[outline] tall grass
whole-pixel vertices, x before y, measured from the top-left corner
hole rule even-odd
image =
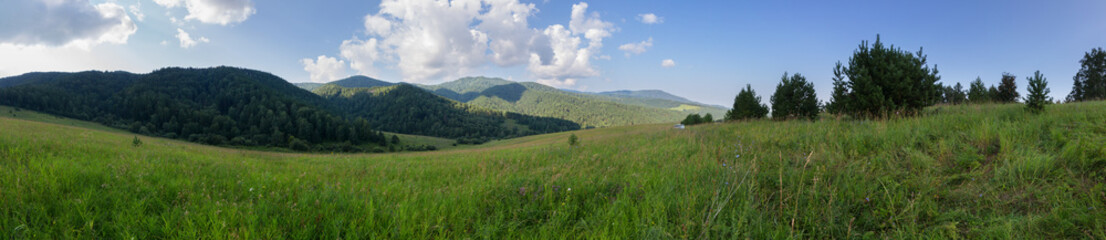
[[[939,107],[927,116],[879,121],[760,121],[701,125],[682,130],[671,129],[667,124],[610,128],[543,135],[490,143],[478,149],[402,154],[316,155],[262,152],[218,148],[156,138],[139,137],[144,144],[135,148],[131,134],[13,119],[0,119],[0,238],[58,239],[63,238],[216,238],[220,239],[353,238],[621,238],[626,239],[717,238],[1106,238],[1106,146],[1106,102],[1050,105],[1042,115],[1026,114],[1020,105],[976,105]],[[571,133],[580,137],[580,147],[570,147],[565,143]]]

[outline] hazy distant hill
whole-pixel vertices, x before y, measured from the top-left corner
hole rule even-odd
[[[518,83],[497,78],[475,77],[468,77],[436,85],[418,85],[444,97],[482,107],[525,114],[566,119],[588,126],[609,126],[666,122],[677,122],[690,113],[710,113],[717,116],[724,115],[726,109],[694,102],[659,90],[633,91],[622,91],[594,93],[567,91],[531,82]]]
[[[544,133],[579,129],[580,125],[566,120],[544,117],[535,117],[518,114],[487,110],[475,107],[438,96],[423,89],[407,84],[387,84],[387,86],[348,88],[331,83],[317,88],[313,92],[333,102],[344,111],[369,120],[373,127],[386,131],[422,135],[455,138],[480,139],[484,141],[494,138],[506,138]]]

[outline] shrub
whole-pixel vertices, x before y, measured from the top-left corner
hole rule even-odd
[[[568,142],[569,146],[577,146],[579,143],[578,137],[574,134],[571,134],[568,139]]]

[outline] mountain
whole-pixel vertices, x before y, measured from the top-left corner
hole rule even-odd
[[[389,145],[380,129],[400,133],[461,138],[466,142],[479,142],[496,139],[576,129],[580,125],[565,120],[488,110],[440,97],[420,88],[405,84],[398,85],[364,77],[353,77],[316,87],[315,92],[309,92],[286,81],[274,75],[254,70],[229,67],[204,68],[165,68],[146,74],[122,72],[32,73],[0,79],[0,104],[83,120],[92,121],[146,135],[180,139],[207,144],[290,148],[296,150],[335,151],[381,151]]]
[[[301,88],[308,91],[311,91],[315,89],[324,85],[323,83],[304,82],[302,83],[293,83],[294,86]]]
[[[357,151],[360,146],[382,146],[386,144],[383,134],[370,128],[364,119],[347,118],[323,98],[299,88],[272,74],[253,70],[228,67],[202,69],[166,68],[146,74],[136,74],[124,72],[34,73],[0,79],[0,85],[9,87],[0,88],[0,105],[9,105],[84,120],[88,120],[146,135],[160,136],[216,145],[288,147],[297,150],[342,151]]]
[[[359,76],[354,76],[340,80],[335,81],[327,83],[339,86],[349,88],[367,88],[387,86],[395,85],[395,83],[387,82],[380,80],[364,76],[357,75]]]
[[[679,96],[673,95],[663,91],[659,90],[639,90],[635,91],[629,90],[619,90],[617,91],[599,92],[598,95],[602,95],[616,97],[643,98],[661,99],[666,100],[677,102],[686,103],[696,103],[684,98]]]
[[[417,85],[440,96],[484,108],[538,116],[559,118],[569,120],[585,126],[597,127],[667,122],[677,122],[692,113],[709,113],[719,116],[724,115],[726,109],[694,102],[659,90],[633,91],[622,91],[595,93],[568,91],[532,82],[514,82],[496,78],[478,77],[468,77],[436,85]]]
[[[396,84],[366,88],[351,88],[332,83],[316,88],[313,92],[333,102],[344,111],[368,120],[373,127],[386,131],[421,135],[463,139],[470,142],[483,142],[491,139],[504,138],[579,129],[580,125],[566,120],[544,117],[535,117],[499,111],[486,110],[441,97],[415,86],[407,84]]]

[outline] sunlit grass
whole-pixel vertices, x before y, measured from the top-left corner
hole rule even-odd
[[[263,152],[220,148],[157,138],[139,137],[145,144],[135,148],[128,133],[0,117],[0,238],[56,239],[61,238],[271,238],[466,238],[755,238],[1017,238],[1106,238],[1106,210],[1106,102],[1050,105],[1042,115],[1027,114],[1021,105],[940,106],[927,116],[879,121],[759,121],[699,125],[679,131],[666,124],[618,127],[532,136],[442,151],[389,154],[348,154],[336,155]],[[581,145],[572,149],[566,142],[570,133],[579,136]]]

